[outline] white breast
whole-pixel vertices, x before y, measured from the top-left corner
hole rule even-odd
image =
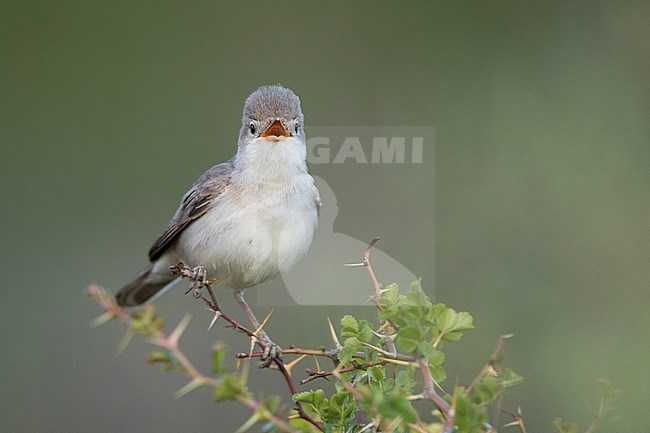
[[[264,179],[242,176],[234,179],[234,184],[218,198],[214,206],[203,216],[189,225],[181,235],[175,249],[178,258],[190,266],[204,265],[208,270],[209,277],[219,276],[221,285],[234,289],[243,289],[258,284],[280,272],[285,272],[291,269],[309,249],[317,224],[317,211],[314,197],[313,180],[306,170],[303,158],[303,169],[287,171],[287,155],[277,160],[282,163],[282,172],[274,170],[267,157],[263,169],[255,171],[255,177],[262,174]],[[290,153],[289,160],[294,157]]]

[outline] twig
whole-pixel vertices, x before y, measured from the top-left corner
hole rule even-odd
[[[240,323],[223,312],[217,302],[216,297],[209,281],[203,281],[202,286],[206,288],[210,296],[210,300],[201,295],[199,298],[205,302],[209,309],[221,316],[235,328],[245,333],[251,338],[253,338],[256,344],[261,348],[263,353],[266,348],[266,344],[258,338],[257,333],[240,324]],[[290,375],[281,359],[274,357],[273,361],[281,372],[292,396],[296,394],[297,392],[292,382]],[[323,432],[323,426],[308,415],[300,402],[295,402],[295,408],[301,418],[313,425]],[[192,273],[188,273],[186,268],[179,263],[176,268],[172,269],[172,272],[177,272],[183,278],[187,278],[192,280],[196,277]]]
[[[351,367],[316,372],[312,371],[306,371],[310,376],[300,381],[300,384],[303,385],[309,382],[318,378],[324,378],[340,373],[344,373],[358,370],[362,370],[373,366],[382,365],[386,364],[389,361],[380,361],[373,361],[355,366]]]
[[[424,397],[432,401],[438,408],[446,417],[448,416],[451,408],[449,404],[440,396],[439,396],[435,390],[434,381],[428,364],[425,358],[419,361],[420,370],[422,374],[424,382],[423,391]]]
[[[371,279],[374,289],[374,299],[378,309],[382,312],[382,308],[380,304],[381,286],[380,282],[378,280],[370,263],[370,253],[373,246],[381,239],[378,237],[374,237],[371,241],[366,249],[364,253],[363,263]]]
[[[283,350],[283,355],[306,355],[321,356],[336,360],[339,352],[339,350],[319,350],[309,349],[292,348]],[[255,358],[260,357],[264,355],[264,351],[256,351],[248,353],[241,352],[236,354],[236,357],[241,359],[246,358]]]
[[[510,411],[503,409],[501,409],[501,411],[513,417],[514,421],[510,423],[505,425],[504,427],[514,426],[518,426],[521,433],[526,433],[526,429],[524,425],[523,418],[521,413],[521,409],[518,409],[517,413],[514,413]]]
[[[181,350],[178,345],[178,339],[179,335],[172,334],[168,335],[159,330],[150,329],[152,341],[168,350],[179,362],[192,380],[186,389],[190,390],[196,387],[207,385],[214,387],[220,386],[222,383],[219,379],[212,377],[203,375],[189,360]],[[118,319],[129,326],[132,324],[133,318],[122,309],[115,304],[110,296],[102,289],[98,286],[94,285],[89,285],[86,290],[87,295],[93,299],[111,316]],[[272,423],[281,430],[287,433],[296,433],[296,430],[284,421],[267,411],[265,415],[268,419]],[[262,407],[260,403],[250,398],[241,398],[240,401],[254,412],[258,411]]]
[[[502,359],[501,354],[502,348],[505,340],[512,337],[512,334],[507,334],[499,336],[496,346],[491,355],[487,363],[483,367],[479,373],[470,384],[465,391],[465,395],[469,395],[477,384],[479,380],[483,377]]]

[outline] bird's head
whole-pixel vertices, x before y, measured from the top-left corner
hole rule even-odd
[[[304,144],[305,140],[304,131],[304,119],[299,98],[293,91],[280,85],[261,86],[248,97],[245,103],[243,113],[242,125],[239,140],[241,146],[253,141],[263,140],[263,143],[278,143],[287,140],[293,141],[297,140]]]

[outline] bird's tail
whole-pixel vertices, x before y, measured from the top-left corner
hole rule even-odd
[[[155,275],[152,274],[153,264],[151,264],[139,273],[116,294],[116,301],[119,306],[135,306],[140,305],[150,300],[162,290],[165,289],[174,278],[170,276],[166,278]]]

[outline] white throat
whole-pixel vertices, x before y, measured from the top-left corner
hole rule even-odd
[[[258,187],[289,186],[296,181],[302,178],[301,174],[307,174],[306,155],[306,145],[299,138],[287,137],[276,141],[272,141],[262,138],[252,140],[244,145],[240,145],[234,160],[234,169],[232,175],[233,182],[243,184],[249,187]]]

